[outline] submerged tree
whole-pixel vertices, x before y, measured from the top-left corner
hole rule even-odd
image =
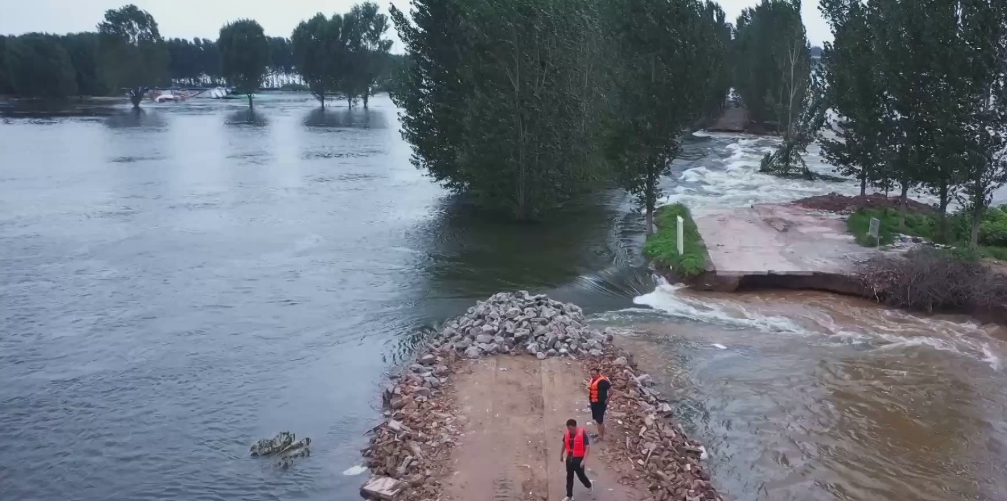
[[[99,73],[98,52],[98,34],[93,32],[82,32],[80,33],[68,34],[60,37],[60,42],[69,55],[75,74],[78,95],[85,95],[92,96],[103,95],[107,93],[105,83],[101,78]]]
[[[235,91],[247,95],[249,108],[253,108],[253,95],[260,87],[269,62],[269,45],[262,28],[256,21],[244,19],[225,24],[220,30],[217,46],[221,57],[221,70],[223,76]]]
[[[599,124],[604,94],[598,83],[605,65],[597,63],[604,44],[598,2],[575,0],[540,2],[529,0],[413,0],[413,23],[393,7],[392,15],[406,49],[406,70],[400,89],[392,96],[402,108],[403,135],[414,147],[414,162],[454,191],[463,192],[484,207],[509,211],[519,221],[538,218],[582,191],[597,176]]]
[[[2,35],[0,35],[0,95],[7,94],[13,94],[14,90],[10,81],[10,78],[6,62],[6,45],[15,38]]]
[[[365,2],[355,5],[343,18],[343,35],[345,52],[343,62],[344,76],[341,80],[343,92],[350,104],[356,96],[360,96],[366,109],[370,94],[388,60],[388,53],[393,41],[384,38],[388,28],[388,19],[386,15],[379,13],[377,3]]]
[[[346,57],[343,41],[343,19],[338,13],[327,19],[323,14],[319,13],[310,19],[299,24],[292,33],[291,44],[295,67],[312,93],[319,101],[324,109],[326,95],[337,90],[343,64]]]
[[[268,67],[268,71],[273,81],[273,86],[278,86],[278,77],[281,75],[289,75],[293,73],[294,63],[294,59],[291,40],[283,37],[268,37],[268,41],[270,53],[270,62]]]
[[[127,88],[131,102],[137,107],[149,87],[158,85],[165,76],[169,60],[169,54],[158,30],[158,25],[151,15],[131,4],[118,9],[106,11],[104,19],[98,26],[99,34],[99,47],[102,77],[111,88]]]
[[[31,33],[6,40],[4,59],[9,73],[10,83],[14,92],[21,96],[58,98],[76,94],[77,90],[76,77],[70,57],[60,43],[58,37],[39,33]]]

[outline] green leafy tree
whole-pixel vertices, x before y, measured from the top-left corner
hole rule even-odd
[[[77,94],[76,76],[69,56],[56,36],[38,33],[31,33],[7,40],[4,57],[12,88],[17,95],[25,97],[38,97],[59,98]]]
[[[262,28],[256,21],[247,19],[232,22],[227,24],[220,29],[217,45],[221,58],[221,71],[223,76],[237,92],[247,95],[249,108],[253,108],[253,95],[261,85],[269,63],[269,45]]]
[[[733,44],[732,37],[732,25],[726,21],[726,15],[720,6],[711,0],[707,0],[703,5],[702,10],[703,21],[701,25],[703,32],[700,36],[706,45],[702,48],[707,57],[698,63],[708,77],[708,91],[704,108],[705,118],[717,118],[724,110],[732,84],[733,69],[731,65],[731,56]]]
[[[459,78],[466,58],[461,49],[471,49],[470,32],[462,7],[457,0],[413,0],[410,17],[392,5],[389,11],[405,50],[403,67],[396,78],[398,90],[391,95],[395,103],[402,111],[400,118],[403,138],[413,146],[413,165],[428,171],[433,178],[455,192],[465,192],[469,187],[468,178],[475,174],[466,170],[466,163],[461,156],[466,116],[464,103],[474,92],[474,83]]]
[[[884,145],[881,140],[885,123],[883,119],[883,93],[879,63],[875,55],[876,43],[867,8],[860,0],[821,0],[820,9],[832,28],[834,42],[825,44],[822,56],[824,63],[821,67],[825,83],[825,99],[835,112],[827,128],[835,135],[821,137],[823,158],[836,167],[837,172],[858,179],[860,183],[860,195],[865,195],[868,184],[878,180],[878,173],[884,154]]]
[[[964,142],[962,195],[971,214],[971,231],[969,243],[974,248],[978,245],[982,219],[991,202],[993,193],[1007,182],[1007,4],[994,0],[962,0],[955,5],[956,21],[951,27],[956,30],[957,40],[954,62],[958,64],[955,69],[958,110],[963,114],[962,129]]]
[[[805,102],[804,95],[810,82],[810,50],[801,16],[801,0],[764,0],[755,7],[743,10],[736,23],[735,40],[735,59],[734,84],[751,118],[759,123],[774,119],[780,131],[789,135],[794,120],[800,113],[799,104]]]
[[[802,101],[799,105],[801,112],[792,122],[783,138],[781,145],[773,152],[765,155],[761,162],[760,171],[770,172],[787,176],[798,174],[811,181],[817,177],[808,167],[803,158],[809,145],[818,137],[820,130],[824,125],[826,119],[827,103],[821,79],[817,77],[812,79],[812,84],[808,91],[803,93]]]
[[[295,67],[312,93],[319,101],[324,109],[326,95],[339,90],[339,79],[345,77],[346,48],[343,37],[343,19],[338,13],[327,19],[323,14],[319,13],[309,20],[300,22],[291,35],[291,46]]]
[[[159,32],[157,23],[150,14],[131,4],[118,9],[107,10],[104,19],[98,26],[101,76],[111,88],[127,88],[130,99],[134,107],[138,107],[148,88],[160,84],[166,76],[170,56]]]
[[[388,60],[387,56],[393,42],[385,38],[389,23],[386,15],[379,13],[378,5],[372,1],[355,5],[344,17],[344,26],[343,30],[345,53],[344,61],[345,75],[341,80],[344,94],[347,98],[349,105],[358,96],[362,99],[365,109],[374,87]]]
[[[943,50],[939,47],[946,41],[938,21],[948,12],[940,7],[949,0],[921,0],[917,2],[907,2],[903,0],[877,0],[868,4],[875,44],[874,56],[880,66],[880,78],[884,90],[882,103],[884,154],[883,168],[877,177],[890,180],[900,188],[900,227],[904,229],[909,190],[927,181],[934,170],[928,171],[933,165],[944,165],[933,162],[940,152],[933,141],[935,117],[940,113],[949,111],[937,102],[935,91],[948,83],[936,62],[935,53]],[[939,181],[929,179],[933,184]]]
[[[268,67],[268,72],[272,80],[271,87],[279,87],[279,76],[292,73],[293,65],[292,43],[290,39],[283,37],[269,37],[268,39],[270,54],[270,63]]]
[[[7,68],[6,57],[6,47],[9,41],[13,41],[14,37],[11,37],[0,35],[0,95],[7,94],[13,94],[14,90],[12,86],[9,73]]]
[[[660,178],[669,173],[671,163],[681,150],[679,138],[704,111],[710,101],[708,90],[711,82],[721,77],[721,66],[725,64],[722,47],[715,28],[723,22],[723,16],[705,16],[704,6],[692,0],[625,0],[616,14],[616,38],[619,42],[619,71],[617,81],[619,90],[618,119],[609,142],[609,153],[617,166],[620,185],[636,196],[645,211],[648,236],[653,232],[653,214],[660,194]],[[691,72],[682,72],[681,68],[692,68]],[[724,101],[724,93],[715,99]]]
[[[532,0],[413,0],[412,24],[395,8],[391,14],[406,49],[406,71],[394,99],[402,108],[403,135],[414,147],[414,163],[457,192],[464,192],[475,202],[487,208],[508,211],[519,221],[540,218],[586,188],[599,177],[599,128],[604,92],[600,82],[605,66],[598,56],[605,47],[598,2],[571,0],[544,2]]]
[[[62,36],[59,40],[69,55],[75,72],[78,91],[79,95],[99,96],[107,94],[108,90],[100,75],[98,59],[98,34],[93,32],[82,32]]]

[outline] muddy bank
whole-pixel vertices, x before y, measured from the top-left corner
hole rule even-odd
[[[371,431],[370,443],[362,452],[373,477],[360,489],[364,498],[400,500],[510,498],[543,500],[563,498],[560,480],[566,481],[562,465],[554,465],[565,418],[577,415],[579,423],[587,423],[586,383],[589,366],[600,366],[613,382],[613,396],[609,403],[607,440],[593,445],[590,465],[606,496],[617,499],[708,501],[721,500],[701,460],[708,454],[699,442],[688,439],[682,428],[671,420],[672,405],[654,389],[651,377],[638,371],[633,361],[612,344],[617,331],[599,332],[587,326],[578,307],[521,292],[513,294],[498,294],[472,308],[465,315],[451,321],[422,348],[415,362],[393,377],[384,391],[385,420]]]
[[[845,214],[849,214],[863,208],[874,209],[901,209],[901,204],[898,197],[889,197],[880,193],[861,196],[846,196],[832,192],[826,195],[808,197],[797,200],[791,204],[810,209]],[[908,212],[925,213],[931,213],[936,212],[932,206],[907,198],[907,208]]]

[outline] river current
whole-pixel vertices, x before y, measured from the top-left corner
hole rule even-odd
[[[957,317],[921,317],[831,295],[811,293],[699,294],[656,282],[640,257],[643,223],[630,198],[615,189],[573,205],[540,225],[518,225],[477,215],[409,164],[410,148],[399,138],[396,108],[382,95],[368,109],[321,109],[305,94],[260,95],[253,113],[237,102],[196,100],[174,105],[149,105],[137,114],[121,103],[86,103],[52,109],[0,104],[0,472],[0,500],[192,499],[354,499],[363,477],[342,474],[357,463],[365,432],[379,420],[377,384],[425,332],[479,299],[501,290],[528,289],[582,305],[598,325],[618,325],[636,333],[624,341],[659,379],[689,431],[709,445],[714,482],[738,500],[991,500],[1007,498],[1003,330]],[[756,173],[759,158],[773,139],[699,134],[686,140],[685,153],[664,183],[669,201],[683,200],[696,209],[786,200],[832,191],[853,192],[856,185],[781,180]],[[312,438],[312,454],[285,470],[247,456],[249,444],[283,429]]]

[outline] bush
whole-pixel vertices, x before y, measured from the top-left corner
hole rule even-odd
[[[979,239],[980,245],[988,246],[1007,247],[1007,205],[989,208],[981,219]],[[951,216],[951,226],[955,240],[964,242],[968,242],[971,236],[971,216],[965,209]]]
[[[686,279],[699,275],[705,271],[707,262],[707,252],[694,222],[687,208],[681,204],[674,204],[659,208],[656,214],[658,230],[649,237],[644,248],[644,254],[651,258],[660,267],[670,268],[675,275],[681,279]],[[677,246],[677,216],[684,218],[683,241],[684,253],[679,256]]]
[[[1007,206],[1001,206],[996,208],[992,208],[987,211],[982,220],[980,227],[980,244],[990,246],[1007,247]]]
[[[868,297],[892,306],[933,312],[938,311],[979,313],[990,312],[1000,316],[1007,315],[1007,282],[1002,274],[991,272],[981,263],[950,253],[927,247],[914,250],[901,257],[886,255],[879,256],[862,265],[860,278]]]
[[[876,245],[876,240],[868,234],[871,217],[880,220],[880,229],[881,245],[891,244],[894,240],[896,235],[903,233],[907,235],[933,239],[936,229],[936,220],[933,215],[922,213],[908,213],[905,218],[906,231],[899,231],[899,211],[894,209],[870,209],[864,208],[858,210],[847,219],[847,227],[861,245],[870,246]]]

